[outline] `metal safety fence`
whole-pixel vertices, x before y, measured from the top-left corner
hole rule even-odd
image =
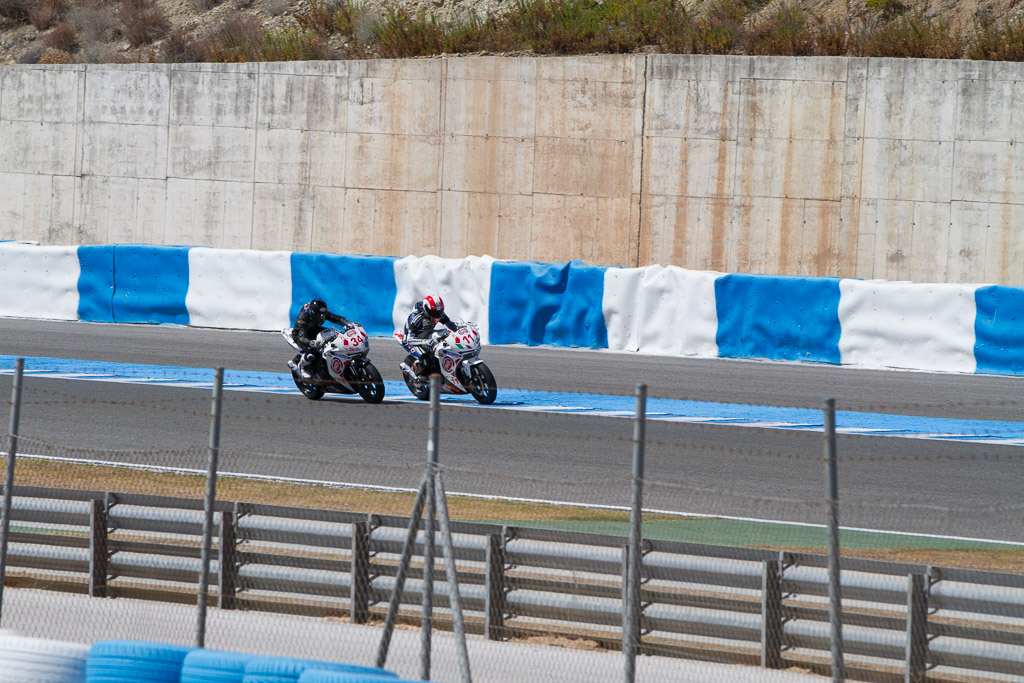
[[[623,655],[614,665],[626,680],[665,680],[664,675],[645,674],[644,666],[656,658],[734,663],[775,670],[795,667],[841,680],[896,681],[1024,680],[1024,574],[840,556],[839,514],[856,509],[839,505],[834,402],[824,403],[824,449],[818,435],[817,454],[752,450],[742,454],[800,467],[825,465],[825,496],[803,500],[769,499],[741,491],[695,487],[644,471],[650,453],[681,452],[696,445],[648,435],[645,386],[638,385],[631,437],[549,433],[512,427],[486,430],[456,426],[441,429],[436,390],[429,409],[426,468],[382,462],[378,469],[420,483],[400,504],[406,514],[233,500],[218,487],[246,451],[221,447],[224,394],[219,372],[209,412],[195,409],[194,398],[112,402],[112,409],[210,421],[206,447],[183,435],[164,449],[95,450],[19,435],[22,375],[15,374],[4,486],[2,566],[8,589],[89,597],[75,606],[135,600],[195,607],[182,621],[155,619],[164,639],[208,646],[226,615],[285,615],[376,627],[376,665],[384,665],[395,628],[420,627],[419,671],[429,677],[432,630],[462,632],[451,647],[461,681],[471,679],[464,634],[490,642],[585,642]],[[632,474],[607,480],[629,498],[619,535],[549,528],[521,523],[458,520],[448,514],[444,482],[472,475],[500,489],[509,475],[440,463],[438,444],[462,435],[467,438],[570,439],[586,444],[605,439],[632,453]],[[822,521],[824,553],[772,548],[775,539],[765,534],[753,547],[669,540],[644,535],[653,522],[644,497],[670,492],[711,515],[729,495]],[[76,462],[102,464],[94,455],[120,460],[141,474],[151,462],[174,462],[189,477],[190,495],[158,495],[106,488],[21,485],[15,477],[19,445],[30,444],[38,462],[69,468]],[[419,442],[423,427],[360,419],[339,423],[349,431],[402,430]],[[956,516],[958,509],[894,502],[900,513]],[[43,596],[33,609],[51,611],[38,620],[52,629],[65,608]],[[82,399],[42,393],[29,405],[65,405]],[[537,491],[551,481],[541,474],[523,473],[517,484]],[[305,418],[239,416],[235,419],[307,426]],[[973,460],[1020,463],[1020,455],[979,454]],[[325,454],[312,453],[303,463],[314,468],[330,466]],[[884,454],[851,457],[850,463],[885,464]],[[729,456],[729,446],[696,443],[704,452]],[[292,456],[267,448],[263,454],[283,460]],[[0,592],[0,620],[8,613]]]

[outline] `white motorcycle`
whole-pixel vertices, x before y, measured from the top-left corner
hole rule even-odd
[[[423,359],[427,362],[426,376],[417,374],[405,363],[400,365],[406,385],[416,398],[422,400],[429,400],[429,375],[439,371],[442,376],[441,392],[447,394],[471,394],[480,404],[487,405],[495,401],[497,394],[496,380],[489,368],[479,357],[481,349],[481,340],[478,328],[474,323],[462,323],[454,333],[446,329],[435,331],[432,335],[433,355],[424,355]],[[395,335],[401,342],[402,334],[397,331]]]
[[[358,394],[367,402],[373,404],[380,403],[385,395],[385,386],[380,373],[367,357],[369,338],[363,327],[357,324],[352,324],[344,330],[327,328],[318,334],[317,339],[320,352],[307,370],[313,379],[307,380],[300,375],[299,366],[302,350],[292,338],[292,328],[283,329],[281,333],[289,345],[300,352],[288,363],[295,384],[305,397],[311,400],[319,400],[325,393]]]

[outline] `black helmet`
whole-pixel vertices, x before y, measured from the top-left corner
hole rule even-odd
[[[309,318],[312,323],[316,325],[321,325],[325,322],[328,309],[326,303],[321,299],[314,299],[304,306],[304,310],[308,312]]]

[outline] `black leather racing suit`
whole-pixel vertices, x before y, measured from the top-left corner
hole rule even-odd
[[[299,314],[292,329],[292,339],[302,350],[301,368],[306,369],[311,367],[317,357],[317,352],[315,348],[315,342],[318,334],[326,328],[323,324],[317,324],[312,321],[309,311],[304,308]],[[328,311],[325,316],[325,320],[344,327],[352,323],[346,318]]]
[[[292,330],[292,339],[304,350],[308,350],[314,345],[317,335],[326,328],[322,323],[320,325],[313,323],[307,310],[303,309],[298,316]],[[328,321],[344,327],[351,323],[347,318],[332,313],[328,311],[325,317],[325,322]]]

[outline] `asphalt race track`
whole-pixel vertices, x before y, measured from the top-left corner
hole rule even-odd
[[[825,396],[835,397],[840,410],[979,420],[1022,421],[1024,378],[874,371],[824,366],[672,358],[546,348],[486,347],[483,355],[501,387],[551,391],[631,395],[637,382],[647,383],[651,397],[819,409]],[[1024,480],[1024,450],[1019,446],[846,435],[839,437],[841,522],[846,526],[1024,542],[1019,488]],[[376,407],[346,397],[312,402],[298,395],[225,394],[222,471],[410,488],[417,486],[426,460],[426,404],[387,400]],[[445,404],[441,418],[440,456],[448,491],[617,506],[629,505],[632,425],[630,420],[583,415],[539,413]],[[822,522],[824,489],[821,433],[650,421],[647,428],[645,508],[803,522]],[[41,378],[26,377],[19,452],[189,468],[204,468],[210,405],[209,390]],[[129,326],[0,319],[0,354],[275,372],[282,372],[291,351],[278,334],[196,329],[167,326]],[[400,380],[397,364],[405,354],[393,340],[373,339],[370,354],[386,380]],[[10,395],[11,378],[3,375],[0,386],[4,403]]]

